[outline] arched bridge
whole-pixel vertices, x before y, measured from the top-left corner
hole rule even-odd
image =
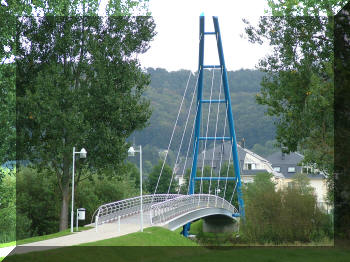
[[[182,195],[178,194],[156,194],[154,195],[145,195],[142,197],[144,224],[146,226],[161,226],[173,230],[185,225],[190,222],[198,219],[214,215],[220,215],[232,218],[233,220],[237,220],[240,215],[237,209],[230,203],[224,199],[218,196],[207,194]],[[97,231],[98,227],[106,223],[136,224],[140,223],[141,200],[140,196],[102,205],[96,210],[90,223],[94,223]]]
[[[244,218],[244,203],[242,194],[240,170],[241,170],[238,154],[230,94],[219,25],[217,17],[213,17],[214,32],[205,32],[204,28],[205,19],[201,14],[200,18],[199,47],[199,64],[196,82],[192,92],[191,102],[187,112],[186,121],[184,128],[180,127],[182,131],[182,136],[168,188],[168,194],[156,194],[162,174],[173,139],[179,117],[182,111],[192,72],[189,76],[180,105],[168,146],[153,195],[143,196],[143,214],[145,226],[158,225],[174,230],[184,225],[182,234],[187,235],[191,222],[199,218],[217,215],[229,217],[237,221],[239,216]],[[136,222],[137,214],[141,212],[141,197],[136,197],[111,203],[100,206],[93,216],[97,230],[99,225],[117,220],[119,226],[121,222]],[[176,166],[180,167],[180,152],[187,152],[183,165],[181,178],[184,178],[188,156],[192,147],[193,153],[192,164],[188,184],[187,195],[169,194],[174,178]],[[204,39],[214,35],[216,39],[220,65],[204,65]],[[214,148],[222,146],[225,141],[230,141],[231,145],[230,156],[228,157],[227,170],[223,172],[223,151],[218,159]],[[195,115],[192,126],[192,131],[186,133],[187,126],[195,96],[197,89],[197,101],[194,107]],[[212,77],[210,92],[204,92],[204,74],[209,72],[210,68]],[[215,71],[220,70],[220,81],[219,90],[215,91],[214,86]],[[211,123],[211,106],[216,106],[216,123]],[[230,203],[224,199],[228,188],[233,188]],[[182,145],[186,134],[191,134],[187,150]],[[209,159],[210,176],[205,175],[204,168]],[[231,203],[235,194],[239,207],[239,212]],[[209,133],[209,124],[215,125],[215,134]],[[214,191],[218,192],[223,191],[223,198],[209,193]],[[208,159],[206,153],[210,145],[214,147]],[[140,168],[142,172],[142,150],[140,145]],[[226,109],[220,115],[220,104]],[[208,187],[203,185],[205,181],[209,181]],[[208,188],[208,194],[204,194],[204,188]],[[212,95],[219,92],[218,99]],[[207,116],[203,118],[203,112],[208,112]],[[218,126],[224,126],[223,130],[218,130]],[[234,167],[230,169],[231,163],[231,159]],[[220,187],[221,181],[226,183]],[[206,131],[202,132],[205,125]],[[142,181],[142,173],[139,180]],[[202,153],[198,152],[201,147]],[[181,184],[178,188],[180,193]],[[140,190],[142,193],[142,182]],[[202,112],[204,106],[207,107]],[[197,170],[200,165],[201,170]]]

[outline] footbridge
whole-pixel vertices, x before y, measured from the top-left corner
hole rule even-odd
[[[237,209],[230,203],[226,200],[218,196],[207,194],[195,194],[191,195],[171,194],[156,194],[154,195],[146,195],[142,196],[142,209],[144,222],[145,226],[159,226],[167,228],[172,231],[193,221],[210,216],[217,215],[225,216],[237,221],[240,215]],[[106,223],[115,223],[123,225],[136,220],[141,216],[141,196],[101,205],[94,213],[91,223],[96,226],[96,232],[100,226]]]
[[[121,220],[125,223],[134,223],[137,214],[146,226],[162,226],[172,230],[183,227],[183,234],[187,237],[191,222],[200,218],[215,216],[227,217],[237,221],[245,216],[241,184],[240,168],[229,86],[218,19],[217,17],[213,16],[214,31],[205,32],[205,17],[201,14],[199,24],[199,59],[198,72],[194,77],[195,84],[191,92],[187,92],[192,74],[190,72],[169,142],[156,185],[153,194],[123,200],[102,205],[96,211],[93,218],[97,231],[100,225],[116,221],[120,226]],[[206,37],[215,37],[220,64],[214,65],[204,64],[204,42]],[[163,174],[169,150],[177,152],[174,166],[170,178],[169,173]],[[132,154],[136,152],[140,153],[140,171],[142,171],[142,149],[140,144],[139,150],[130,149]],[[211,74],[211,85],[204,82],[204,74]],[[229,157],[225,152],[224,143],[230,143]],[[208,219],[207,226],[214,221],[224,221],[224,219]],[[192,129],[188,127],[191,114],[193,118]],[[178,126],[178,119],[184,119],[184,125]],[[181,139],[174,140],[174,134],[181,134]],[[142,193],[142,175],[140,175],[140,190]],[[162,194],[156,193],[162,183]],[[185,174],[190,168],[189,177],[185,180]],[[219,84],[213,85],[216,79],[220,80]],[[177,183],[179,176],[184,183]],[[180,117],[181,112],[188,115]],[[183,108],[187,101],[187,110]],[[187,140],[187,148],[183,143]],[[185,195],[180,195],[182,191]]]

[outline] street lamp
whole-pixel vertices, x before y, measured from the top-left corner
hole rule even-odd
[[[75,154],[79,154],[80,156],[80,158],[86,158],[87,154],[87,151],[83,148],[78,152],[75,151],[75,147],[73,147],[73,155],[72,178],[72,197],[71,214],[71,232],[73,232],[73,228],[74,214],[74,181],[75,163]]]
[[[140,153],[140,221],[141,219],[140,224],[141,227],[140,231],[143,232],[143,207],[142,190],[142,147],[140,144],[139,149],[140,150],[135,150],[133,146],[129,148],[128,152],[128,156],[135,156],[135,153]]]

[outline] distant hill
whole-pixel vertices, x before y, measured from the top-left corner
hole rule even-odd
[[[130,139],[135,139],[136,144],[148,145],[148,149],[153,148],[166,149],[168,145],[177,114],[186,85],[190,71],[183,70],[168,72],[167,70],[159,68],[155,69],[149,67],[147,71],[151,76],[151,85],[145,93],[145,97],[151,101],[153,113],[148,127],[141,131],[136,131]],[[275,130],[273,122],[271,118],[264,115],[265,107],[255,103],[255,97],[260,89],[260,83],[263,73],[256,70],[239,70],[237,71],[229,71],[228,75],[236,132],[238,141],[244,138],[246,147],[251,148],[256,144],[263,145],[267,142],[274,139],[275,134]],[[192,75],[190,81],[185,101],[174,137],[171,150],[177,152],[180,142],[192,96],[197,77],[196,75]],[[207,70],[204,75],[204,83],[203,98],[209,99],[212,80],[212,71]],[[195,105],[193,105],[192,112],[184,141],[184,145],[181,151],[183,155],[186,152],[195,113]],[[219,95],[220,77],[220,70],[215,70],[212,99],[218,99]],[[208,135],[214,135],[217,109],[217,104],[212,104],[210,122]],[[222,134],[224,125],[224,105],[221,105],[219,119],[218,130],[222,130],[216,134]],[[201,131],[205,134],[207,121],[208,107],[204,105]],[[225,97],[222,91],[221,98]],[[153,159],[158,157],[153,154]]]

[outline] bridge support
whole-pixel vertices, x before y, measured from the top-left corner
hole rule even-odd
[[[190,229],[191,223],[188,223],[183,226],[183,231],[181,233],[184,235],[182,236],[188,237],[188,236]]]
[[[226,216],[218,215],[212,215],[214,216],[210,216],[203,218],[203,232],[210,233],[229,233],[238,232],[238,222]]]
[[[197,164],[199,149],[199,142],[204,140],[227,140],[231,141],[234,172],[230,178],[235,181],[236,186],[240,217],[244,218],[245,213],[244,210],[244,203],[242,195],[241,186],[240,166],[239,165],[237,145],[236,140],[236,136],[232,111],[230,93],[228,82],[227,72],[224,57],[221,36],[217,17],[213,17],[215,32],[205,32],[205,22],[203,13],[200,17],[199,48],[199,62],[198,69],[199,75],[198,79],[197,102],[197,112],[195,122],[193,153],[193,160],[191,173],[189,181],[189,195],[195,194],[195,183],[198,179],[196,178],[197,172]],[[201,136],[200,132],[202,112],[202,103],[208,104],[207,103],[211,104],[210,100],[203,100],[203,77],[205,68],[221,68],[222,82],[225,96],[225,100],[214,101],[226,104],[226,111],[230,135],[227,137],[205,137]],[[220,65],[204,65],[204,35],[214,35],[216,38],[219,59],[220,61]],[[188,228],[184,226],[183,235],[188,235]],[[216,181],[221,179],[215,177],[210,177],[210,181]]]

